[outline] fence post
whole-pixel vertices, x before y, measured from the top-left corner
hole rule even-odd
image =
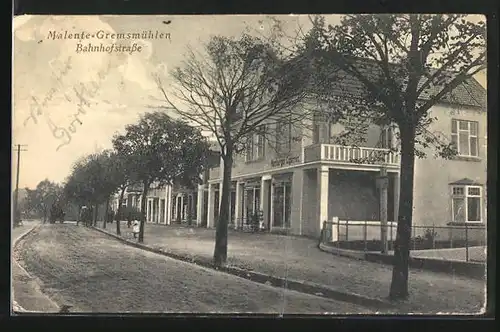
[[[436,238],[435,234],[436,235],[435,229],[435,225],[433,222],[432,227],[432,249],[436,249],[435,246],[435,236]]]
[[[469,260],[469,251],[468,234],[468,229],[467,222],[465,222],[465,238],[466,254],[466,262],[470,261]]]
[[[451,226],[450,231],[450,248],[453,248],[453,232],[454,226]]]
[[[415,250],[416,243],[416,239],[415,235],[416,231],[416,226],[414,225],[412,225],[411,228],[412,239],[411,240],[413,243],[413,250]]]
[[[393,222],[391,222],[390,227],[390,250],[393,250],[394,248],[393,231]]]
[[[322,226],[322,228],[320,232],[319,243],[319,244],[323,243],[325,239],[326,227],[326,221],[323,221]]]
[[[367,220],[365,220],[364,223],[364,233],[363,237],[364,241],[364,250],[366,253],[367,249]]]
[[[340,248],[340,220],[338,219],[336,220],[337,232],[337,242],[336,240],[337,244],[337,255],[340,255],[339,246]]]
[[[346,244],[348,248],[349,250],[350,248],[350,246],[348,238],[348,219],[346,219]]]

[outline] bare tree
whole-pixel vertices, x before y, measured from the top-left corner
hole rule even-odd
[[[313,28],[308,34],[304,41],[307,46],[314,49],[316,70],[326,83],[317,93],[327,99],[340,116],[361,119],[360,123],[370,122],[381,125],[394,125],[398,127],[401,155],[401,181],[399,214],[390,297],[394,299],[408,298],[408,268],[412,218],[415,156],[425,157],[425,148],[435,147],[437,155],[447,158],[453,157],[457,153],[453,143],[427,131],[428,126],[435,120],[430,113],[431,107],[441,102],[456,104],[457,95],[471,95],[471,86],[478,83],[473,80],[473,75],[486,68],[485,22],[474,23],[464,15],[350,15],[346,16],[338,26],[325,26],[323,17],[316,17],[313,21]],[[349,132],[355,136],[363,132],[355,122]],[[478,105],[484,105],[484,95],[477,100]],[[341,69],[332,76],[332,68]]]
[[[274,47],[273,43],[266,42],[244,33],[240,38],[230,38],[219,36],[212,37],[205,46],[203,52],[196,52],[189,48],[184,62],[171,73],[173,80],[172,88],[167,91],[158,76],[158,84],[168,106],[185,120],[196,125],[204,131],[212,134],[219,146],[223,169],[222,194],[216,232],[214,255],[214,264],[218,266],[225,264],[227,257],[227,241],[229,218],[229,201],[232,167],[235,155],[244,151],[249,136],[258,133],[265,134],[269,140],[269,133],[264,125],[273,125],[277,123],[302,124],[308,115],[307,111],[299,106],[306,96],[306,90],[309,72],[309,58],[303,54],[285,53]]]

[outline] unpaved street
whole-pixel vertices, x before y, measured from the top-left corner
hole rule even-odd
[[[335,301],[255,283],[240,278],[175,260],[127,246],[98,232],[71,224],[44,225],[19,243],[16,255],[25,269],[33,276],[37,277],[43,291],[59,304],[68,304],[73,306],[72,311],[85,312],[164,312],[233,313],[237,312],[256,313],[349,313],[369,313],[369,309],[347,303]]]

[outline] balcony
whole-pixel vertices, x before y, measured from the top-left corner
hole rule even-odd
[[[356,147],[328,144],[314,144],[305,148],[305,162],[323,161],[353,164],[361,164],[380,165],[384,164],[390,166],[400,166],[400,157],[398,153],[392,152],[388,149],[364,147]]]

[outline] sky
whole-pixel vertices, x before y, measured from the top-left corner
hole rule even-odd
[[[264,16],[255,15],[191,16],[18,16],[13,21],[13,87],[12,138],[13,144],[24,144],[27,151],[21,153],[19,186],[33,188],[45,178],[61,183],[70,174],[72,165],[77,159],[87,154],[111,147],[111,140],[114,134],[123,132],[126,125],[136,122],[140,116],[155,106],[164,105],[153,77],[154,73],[161,73],[165,87],[169,84],[168,70],[180,65],[187,46],[198,48],[213,35],[236,36],[247,30],[254,34],[268,34],[272,22]],[[123,33],[139,33],[147,31],[169,34],[170,38],[157,39],[121,40],[119,44],[141,46],[141,52],[128,53],[78,52],[78,43],[85,47],[90,43],[95,46],[112,44],[113,40],[93,38],[81,41],[73,39],[54,39],[55,33],[83,33],[95,34],[99,31]],[[310,25],[307,15],[277,15],[278,20],[282,20],[284,29],[291,36],[299,25],[307,30]],[[336,24],[340,22],[340,15],[327,16],[327,23]],[[478,78],[481,84],[487,84],[484,72]],[[17,168],[16,155],[13,150],[13,169]]]

